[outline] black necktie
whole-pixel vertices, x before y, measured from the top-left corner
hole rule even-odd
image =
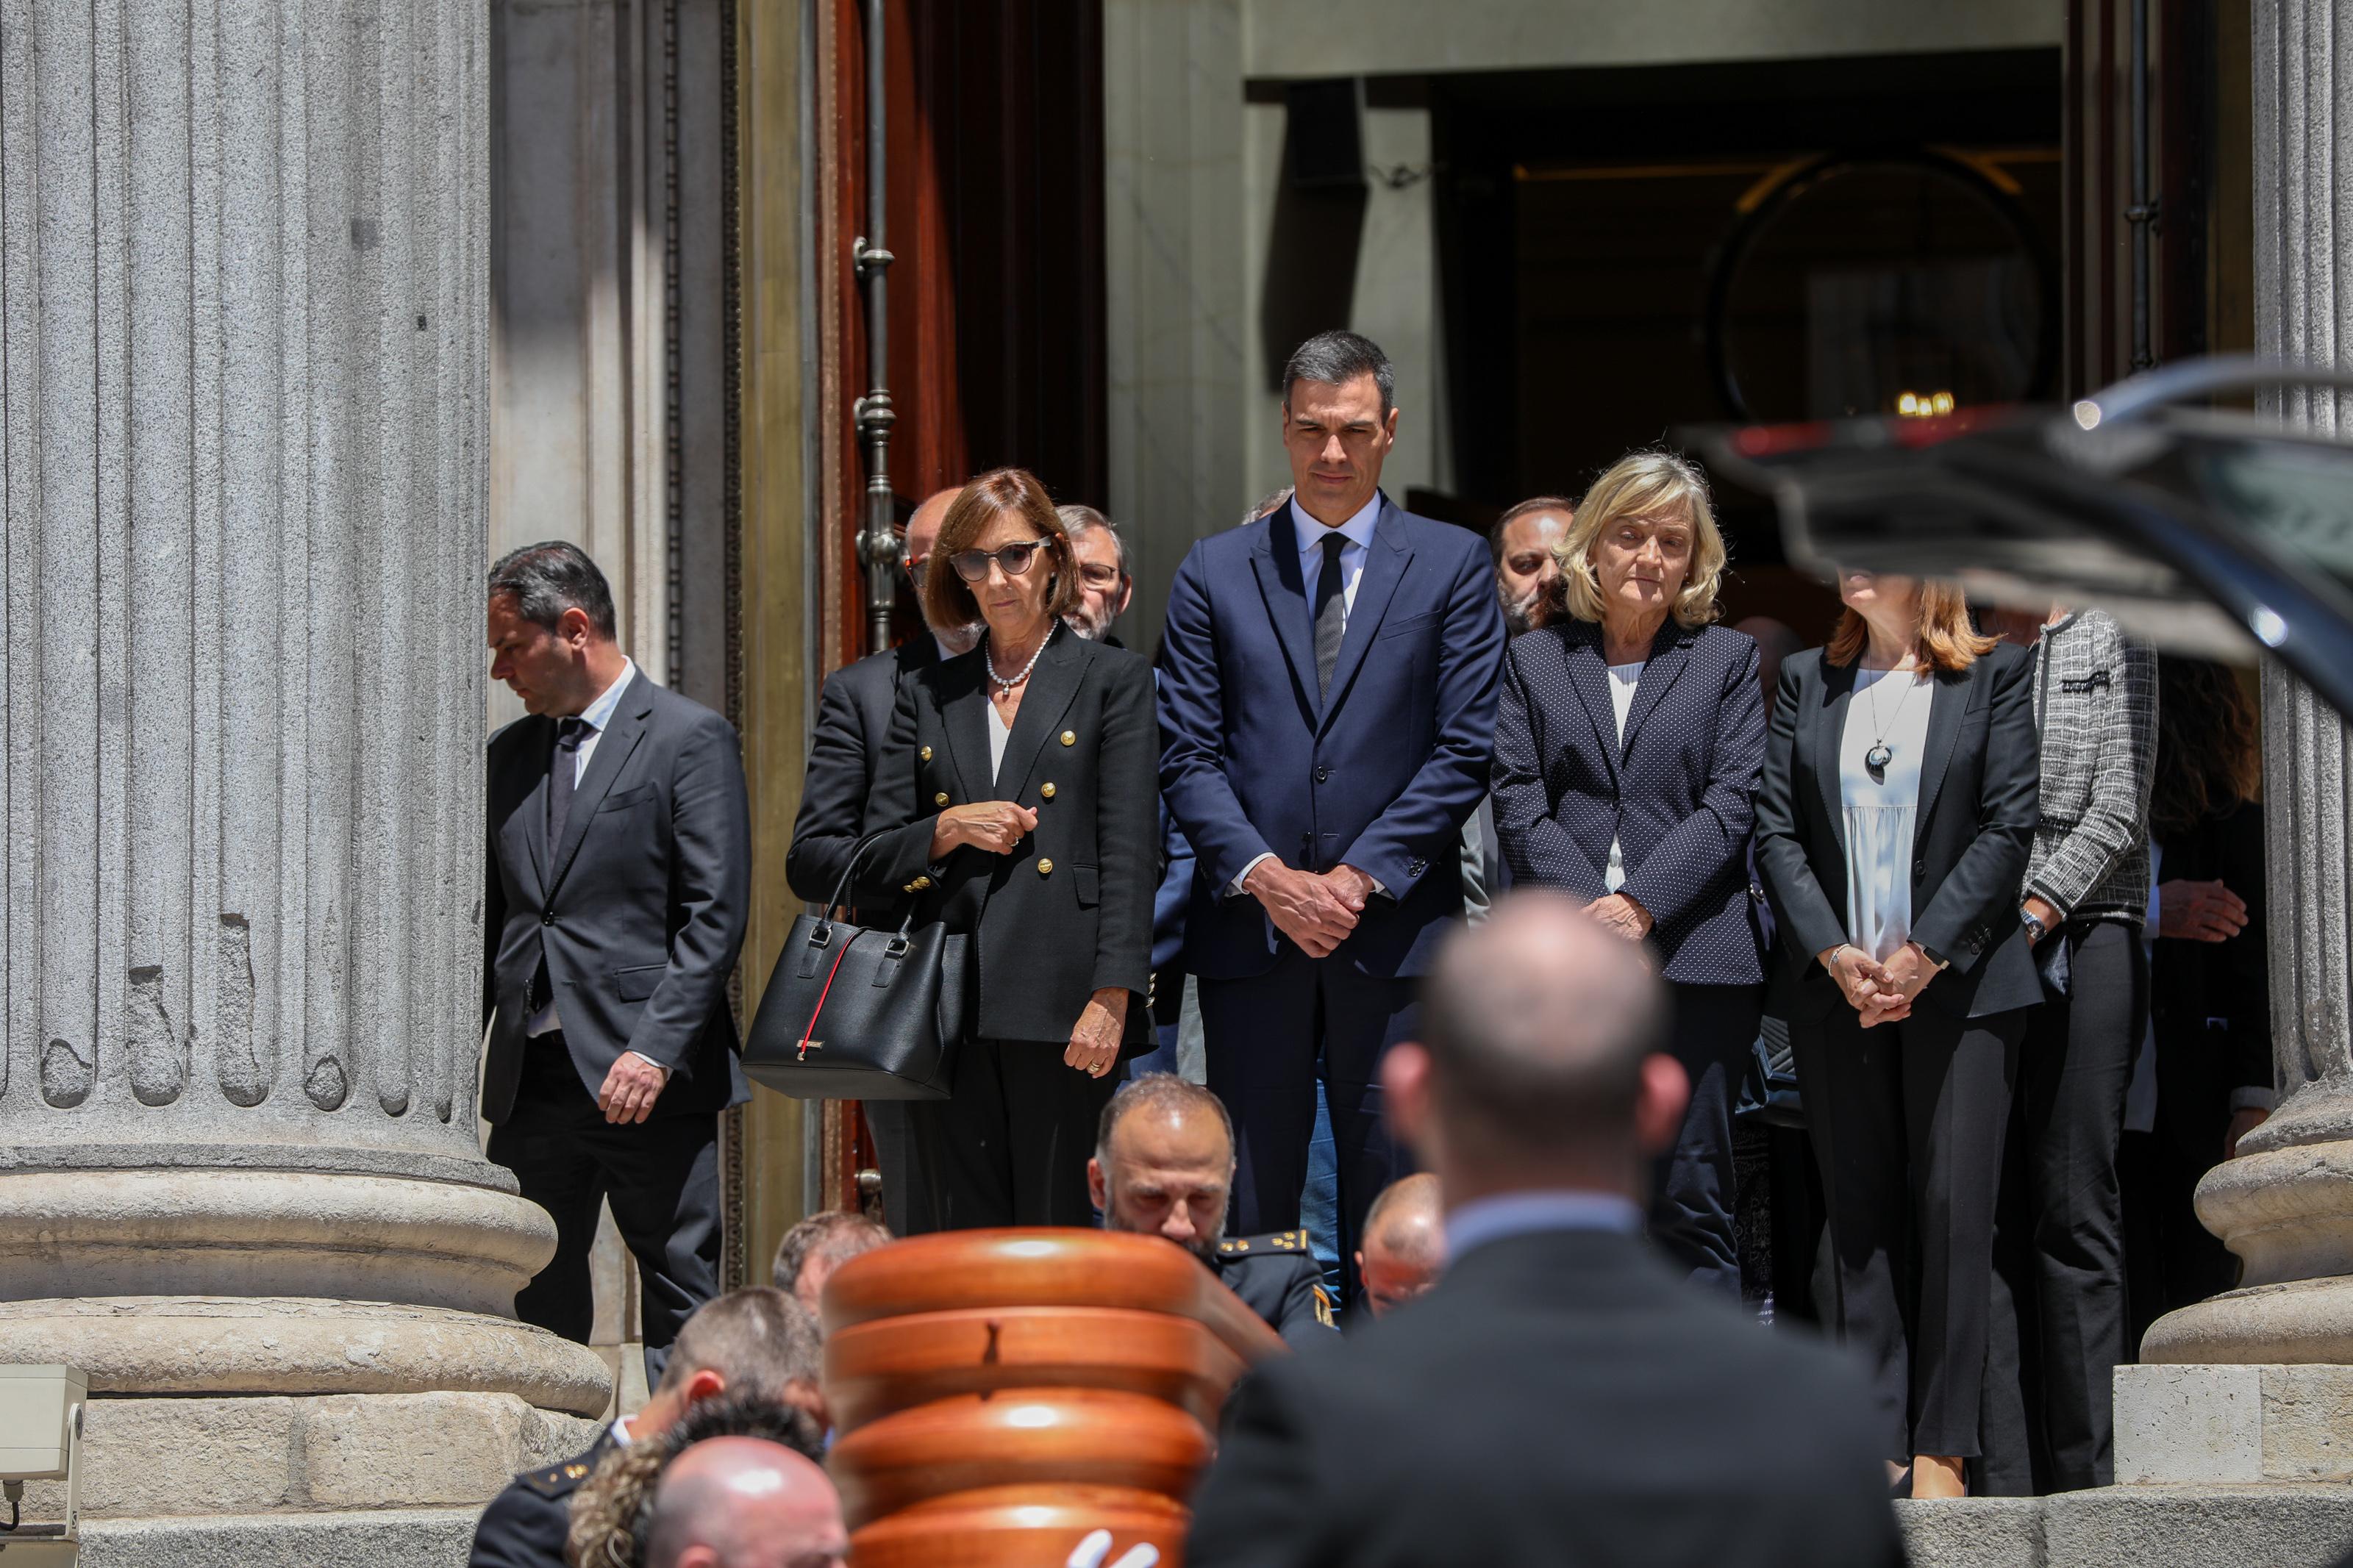
[[[594,731],[584,718],[568,717],[559,720],[557,739],[551,757],[547,812],[549,875],[553,877],[554,860],[561,848],[565,826],[576,786],[577,759],[580,745]],[[552,995],[544,950],[527,988],[526,1008],[533,1016],[547,1006]]]
[[[1316,589],[1314,624],[1314,655],[1319,679],[1319,698],[1327,697],[1343,641],[1345,607],[1341,556],[1347,542],[1343,534],[1332,532],[1323,541],[1324,561]]]
[[[586,720],[577,717],[567,717],[559,721],[558,734],[551,762],[548,805],[548,833],[551,859],[562,846],[565,828],[576,786],[578,752],[586,738],[593,732]]]

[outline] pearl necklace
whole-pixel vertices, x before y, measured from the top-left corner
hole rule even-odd
[[[1019,672],[1009,679],[997,675],[987,637],[983,640],[984,662],[989,680],[998,688],[1000,694],[1009,696],[1014,689],[1028,679],[1046,647],[1052,639],[1055,628],[1051,625]]]

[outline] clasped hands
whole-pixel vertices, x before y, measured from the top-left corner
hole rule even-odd
[[[1243,879],[1242,890],[1259,900],[1280,931],[1313,958],[1327,957],[1353,931],[1374,889],[1371,877],[1345,863],[1320,875],[1290,868],[1271,856],[1253,866]]]
[[[999,855],[1008,854],[1037,827],[1037,811],[1010,801],[987,801],[946,807],[934,818],[930,858],[938,860],[958,847],[967,847]]]
[[[1938,971],[1917,943],[1907,942],[1883,962],[1875,961],[1860,949],[1844,942],[1818,955],[1849,1003],[1856,1009],[1862,1027],[1901,1021],[1910,1016],[1915,999]]]
[[[1012,802],[988,801],[944,808],[934,820],[931,857],[936,860],[960,846],[1000,855],[1008,855],[1037,827],[1037,810]],[[1095,990],[1074,1027],[1065,1052],[1066,1066],[1101,1079],[1116,1065],[1131,995],[1123,988]]]

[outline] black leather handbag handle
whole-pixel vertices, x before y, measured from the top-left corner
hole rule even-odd
[[[876,844],[898,829],[885,828],[865,834],[855,842],[829,898],[819,915],[811,934],[814,944],[821,947],[830,942],[833,921],[831,910],[847,906],[846,896],[857,864]],[[902,941],[912,929],[914,907],[911,904],[897,934]]]

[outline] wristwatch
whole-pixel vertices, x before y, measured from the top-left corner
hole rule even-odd
[[[2044,922],[2030,910],[2021,908],[2020,913],[2022,925],[2026,928],[2031,944],[2037,944],[2048,935],[2049,929]]]
[[[1915,939],[1911,944],[1940,973],[1951,967],[1949,961]]]

